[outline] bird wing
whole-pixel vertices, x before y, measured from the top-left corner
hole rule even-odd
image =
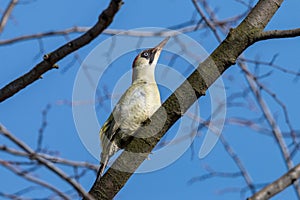
[[[101,146],[102,150],[101,155],[100,167],[97,174],[97,179],[99,179],[102,175],[108,163],[109,158],[118,150],[116,145],[113,145],[112,140],[113,142],[113,138],[117,131],[118,127],[114,119],[113,114],[111,114],[104,124],[100,130],[100,136]]]
[[[100,131],[100,138],[102,150],[102,153],[106,154],[110,154],[110,153],[106,151],[109,149],[108,146],[111,142],[115,133],[119,126],[118,125],[115,121],[114,116],[115,115],[111,114],[102,127]]]

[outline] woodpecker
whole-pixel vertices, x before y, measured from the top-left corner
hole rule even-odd
[[[100,138],[102,151],[100,157],[101,157],[100,166],[98,171],[97,180],[101,177],[107,165],[110,158],[119,150],[125,147],[129,138],[133,136],[134,132],[142,125],[142,123],[149,119],[152,115],[161,105],[160,95],[157,84],[155,80],[155,68],[160,55],[163,48],[169,39],[169,37],[167,37],[154,48],[147,49],[138,54],[134,60],[132,66],[132,83],[131,85],[122,96],[114,108],[112,113],[106,121],[100,131]]]

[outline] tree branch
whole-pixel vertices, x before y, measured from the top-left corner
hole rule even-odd
[[[111,24],[115,15],[118,11],[123,3],[123,0],[111,0],[111,1],[107,9],[103,11],[99,17],[98,22],[89,30],[83,35],[60,47],[54,51],[44,56],[44,60],[38,64],[30,71],[7,85],[0,90],[0,102],[2,102],[8,98],[12,96],[24,88],[40,78],[43,74],[52,69],[57,68],[57,66],[55,63],[62,59],[66,56],[91,42],[94,39],[100,34]]]
[[[272,39],[287,38],[296,37],[300,36],[300,28],[295,28],[297,29],[283,30],[274,30],[262,32],[262,33],[258,35],[257,40],[258,41],[270,39]]]
[[[85,192],[85,191],[81,186],[81,185],[76,182],[76,181],[72,179],[66,174],[61,170],[55,166],[50,162],[43,158],[38,156],[32,149],[20,140],[14,136],[1,125],[0,126],[0,134],[6,137],[7,138],[22,149],[27,153],[29,154],[29,157],[31,160],[35,160],[39,162],[39,163],[43,165],[51,171],[53,172],[68,183],[80,194],[85,198],[89,200],[93,199],[89,194]]]
[[[248,200],[267,200],[269,199],[278,193],[282,191],[289,186],[295,182],[300,176],[300,164],[298,164],[298,165],[291,169],[285,174],[274,182],[270,184],[252,196],[253,197],[248,198]]]
[[[102,177],[100,180],[95,182],[89,193],[97,199],[112,199],[126,183],[135,171],[148,156],[149,154],[171,126],[178,120],[197,99],[195,97],[199,98],[204,95],[209,86],[227,69],[236,62],[236,60],[243,51],[254,43],[257,35],[261,33],[284,0],[260,0],[243,21],[237,28],[231,30],[226,38],[208,58],[202,63],[198,67],[166,101],[151,118],[151,127],[144,127],[139,129],[134,133],[137,135],[124,151]],[[162,119],[167,119],[164,123],[163,128],[159,129]],[[152,137],[144,138],[139,137],[144,135],[147,133]],[[133,154],[129,152],[139,152]],[[193,91],[188,90],[192,87]]]
[[[193,3],[197,11],[200,15],[207,25],[211,30],[217,39],[219,43],[220,42],[222,41],[219,35],[218,34],[216,29],[214,25],[212,24],[214,23],[209,22],[211,21],[207,19],[204,13],[200,7],[197,3],[197,0],[192,0]]]
[[[0,40],[0,45],[5,45],[12,44],[17,42],[29,40],[34,39],[39,39],[44,37],[55,36],[64,36],[73,33],[83,33],[88,31],[90,29],[87,27],[83,27],[73,26],[75,27],[68,28],[63,30],[49,31],[38,33],[26,35],[19,36],[14,38],[4,40]],[[105,32],[104,30],[103,34]]]
[[[186,26],[185,27],[174,29],[178,32],[172,31],[174,30],[169,30],[157,32],[149,31],[139,31],[120,29],[108,29],[104,30],[102,34],[109,35],[125,35],[139,37],[148,37],[161,36],[165,37],[170,36],[174,36],[179,33],[176,32],[184,33],[193,32],[202,28],[207,27],[203,24],[198,24],[194,25]],[[85,27],[76,26],[68,28],[61,30],[49,31],[38,33],[19,36],[13,38],[2,40],[0,40],[0,45],[5,45],[12,44],[18,42],[35,39],[39,39],[44,37],[57,36],[63,36],[74,33],[81,33],[85,32],[89,30],[89,27]],[[242,14],[237,16],[233,17],[223,20],[213,22],[213,26],[217,27],[221,27],[227,24],[229,24],[241,18]]]
[[[272,130],[275,139],[280,149],[282,155],[285,161],[285,163],[287,167],[287,169],[292,169],[294,166],[289,150],[283,138],[280,128],[277,124],[269,108],[263,98],[259,90],[256,86],[253,75],[249,72],[246,65],[239,61],[239,65],[246,75],[246,78],[251,89],[256,98],[261,109],[268,123]],[[296,194],[300,199],[300,187],[298,182],[294,182],[295,192],[296,190]]]
[[[47,155],[49,154],[40,153],[36,153],[36,155],[49,161],[53,163],[55,163],[67,166],[74,167],[79,167],[84,168],[95,171],[95,173],[98,169],[99,168],[98,165],[95,165],[87,162],[83,162],[70,160],[55,156]],[[0,151],[2,151],[12,155],[29,158],[30,156],[31,155],[25,152],[10,148],[4,145],[0,145]]]
[[[13,9],[18,2],[18,0],[11,0],[7,8],[3,14],[3,15],[0,21],[0,33],[2,33],[11,13],[13,10]]]
[[[253,195],[255,192],[255,187],[253,183],[252,179],[250,175],[246,169],[240,158],[238,156],[234,151],[233,149],[225,139],[225,138],[222,134],[220,137],[220,140],[226,151],[233,160],[239,169],[247,185],[252,193]]]
[[[70,199],[66,194],[55,187],[54,186],[47,183],[41,180],[21,171],[14,167],[9,163],[5,161],[0,159],[0,165],[4,166],[6,168],[12,172],[25,179],[36,184],[41,185],[41,186],[50,190],[57,194],[62,198],[66,200],[68,200]]]

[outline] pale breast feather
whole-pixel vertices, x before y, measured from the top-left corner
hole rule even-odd
[[[132,130],[136,129],[144,118],[147,113],[147,109],[146,102],[147,100],[145,90],[144,90],[142,85],[140,85],[136,87],[130,87],[124,94],[116,106],[114,113],[115,119],[116,117],[116,122],[117,124],[121,124],[121,129],[125,129],[124,132],[127,129]]]

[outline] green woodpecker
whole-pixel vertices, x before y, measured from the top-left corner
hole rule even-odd
[[[122,96],[116,105],[112,113],[103,126],[100,131],[100,138],[102,150],[100,167],[98,173],[98,178],[102,175],[107,165],[109,159],[119,150],[124,148],[128,142],[128,138],[132,137],[134,132],[142,125],[142,123],[149,119],[152,115],[161,105],[160,95],[155,78],[155,68],[163,47],[169,39],[168,37],[155,47],[150,49],[146,49],[136,56],[132,65],[132,83],[131,85]]]

